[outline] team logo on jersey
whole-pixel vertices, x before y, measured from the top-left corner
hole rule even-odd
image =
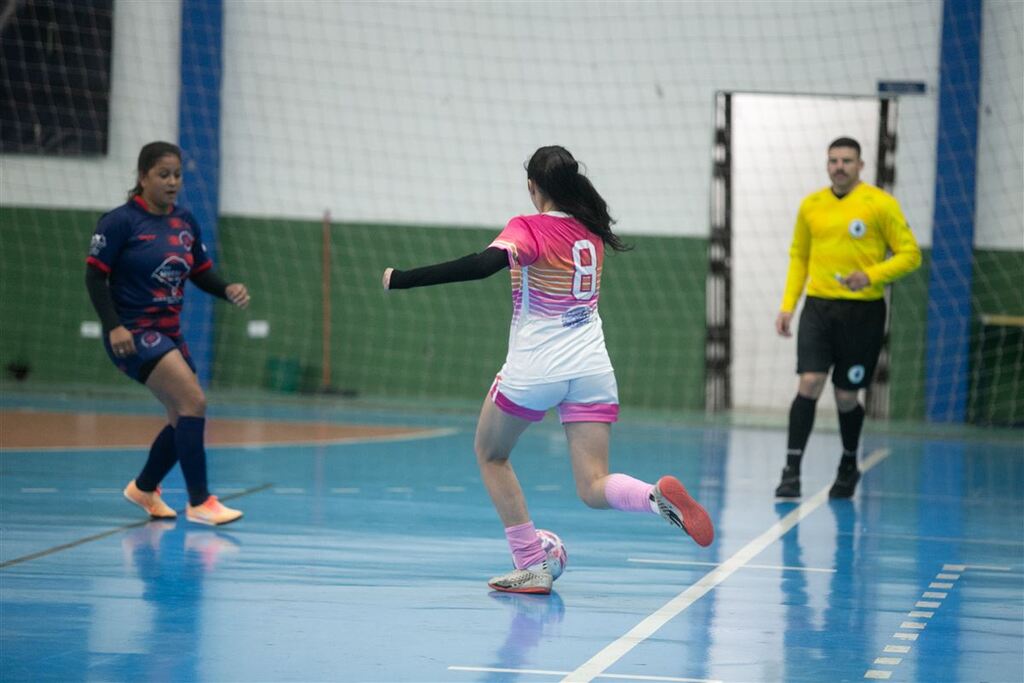
[[[561,318],[563,327],[570,328],[577,328],[590,322],[591,310],[588,306],[578,306],[569,309],[563,313]]]
[[[863,380],[865,376],[865,366],[857,364],[849,368],[847,375],[848,380],[853,384],[860,384]]]
[[[187,250],[191,251],[194,241],[193,235],[188,231],[181,231],[179,234],[179,239],[181,243]]]
[[[91,239],[90,252],[89,252],[91,256],[96,256],[105,248],[107,243],[104,235],[100,234],[94,234]]]
[[[161,341],[161,335],[159,332],[151,331],[147,331],[141,335],[141,345],[148,349],[155,347]]]
[[[176,217],[168,218],[168,225],[173,229],[179,229],[184,227],[184,221],[180,218]]]
[[[181,299],[181,290],[190,270],[189,264],[181,256],[169,256],[152,272],[151,277],[170,289],[169,296],[160,299],[175,302]]]
[[[867,228],[865,223],[860,218],[855,218],[850,222],[848,229],[850,234],[855,238],[861,238],[866,234]]]

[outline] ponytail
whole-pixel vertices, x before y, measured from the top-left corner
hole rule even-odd
[[[604,244],[616,251],[626,251],[634,248],[624,243],[611,229],[615,221],[609,214],[607,204],[587,177],[579,171],[579,164],[568,150],[560,146],[546,146],[538,149],[526,164],[527,175],[554,203],[561,210],[577,219],[589,230],[600,238]]]

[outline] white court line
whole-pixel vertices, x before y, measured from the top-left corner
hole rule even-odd
[[[275,494],[288,495],[304,494],[306,489],[298,487],[276,487],[272,490]]]
[[[725,683],[718,679],[707,679],[646,675],[625,675],[601,673],[598,678],[645,681],[653,681],[673,683]],[[501,673],[513,673],[537,675],[564,676],[571,672],[565,671],[485,667],[455,666],[449,666],[448,670],[455,671]]]
[[[898,645],[886,645],[883,651],[887,653],[903,654],[907,654],[911,650],[910,646]]]
[[[890,678],[892,674],[892,671],[878,670],[869,670],[864,674],[864,678],[871,679],[875,679],[886,680]]]
[[[50,494],[57,493],[58,489],[49,487],[28,487],[24,488],[21,488],[21,493],[36,494]]]
[[[395,442],[444,437],[457,433],[457,428],[432,428],[394,435],[387,435],[356,437],[341,437],[333,439],[312,439],[281,442],[264,442],[255,444],[250,442],[222,442],[204,445],[207,451],[229,448],[241,448],[249,450],[260,450],[280,448]],[[150,443],[136,445],[114,446],[58,446],[9,448],[0,446],[0,452],[9,453],[60,453],[96,451],[109,452],[137,451],[141,449],[149,449]]]
[[[452,493],[460,493],[466,491],[466,487],[462,486],[438,486],[434,489],[439,492]]]
[[[941,606],[941,602],[927,601],[918,601],[915,603],[915,607],[936,609]]]
[[[710,562],[661,559],[627,558],[627,562],[657,564],[706,566],[717,567],[722,563]],[[797,571],[835,573],[837,569],[792,566],[776,565],[746,564],[743,568],[754,569]]]
[[[586,683],[601,675],[607,669],[658,630],[780,538],[827,501],[830,484],[802,503],[737,552],[731,557],[639,623],[628,632],[607,646],[563,679],[563,683]],[[869,470],[890,455],[890,449],[878,449],[870,454],[861,464],[862,473]]]
[[[331,493],[347,494],[360,493],[360,488],[358,487],[338,487],[330,489]]]

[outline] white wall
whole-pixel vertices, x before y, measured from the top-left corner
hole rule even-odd
[[[105,209],[124,201],[135,180],[135,168],[140,147],[147,142],[160,139],[175,142],[178,134],[179,60],[181,13],[179,0],[117,0],[114,7],[108,155],[71,159],[35,156],[0,156],[0,200],[5,205]]]
[[[941,3],[721,2],[606,3],[548,2],[413,3],[226,0],[222,143],[222,213],[316,218],[328,206],[337,219],[498,226],[511,214],[529,210],[521,164],[539,144],[562,143],[588,164],[594,182],[610,203],[624,233],[706,235],[714,93],[719,90],[872,95],[879,79],[924,80],[931,88],[925,97],[907,98],[901,107],[898,193],[921,241],[929,243],[934,172],[935,87],[937,83]],[[97,162],[4,157],[1,187],[4,204],[52,205],[55,183],[65,206],[100,208],[117,203],[130,183],[137,148],[148,140],[172,136],[176,128],[178,3],[121,1],[116,4],[114,91],[111,155]]]
[[[834,98],[741,94],[733,96],[733,370],[732,374],[733,406],[739,409],[775,409],[788,406],[796,390],[796,331],[803,298],[794,318],[792,338],[778,337],[773,326],[781,303],[797,209],[805,196],[830,184],[826,170],[828,144],[837,137],[850,136],[861,142],[865,167],[861,179],[873,183],[876,176],[877,137],[880,102],[873,98]],[[831,390],[826,390],[818,404],[819,411],[834,413],[834,401]]]
[[[1024,4],[1018,0],[985,0],[983,17],[982,80],[979,124],[975,245],[984,248],[1024,250]]]

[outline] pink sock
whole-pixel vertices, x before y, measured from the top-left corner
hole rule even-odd
[[[505,533],[513,555],[514,565],[517,569],[522,569],[538,563],[544,560],[546,556],[536,532],[534,524],[530,522],[506,528]]]
[[[618,510],[642,512],[653,512],[649,500],[650,493],[653,489],[653,485],[639,480],[624,474],[615,473],[609,475],[605,481],[605,498],[611,507]]]

